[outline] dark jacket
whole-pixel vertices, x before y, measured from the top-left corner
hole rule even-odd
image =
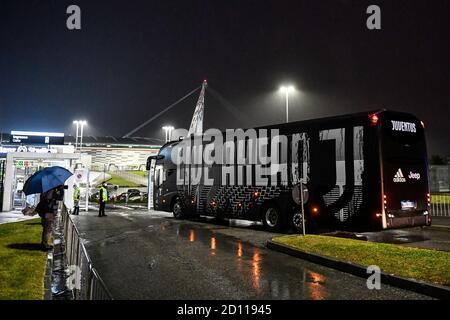
[[[58,201],[62,201],[64,197],[64,188],[62,187],[58,187],[48,191],[45,193],[41,194],[40,199],[40,201],[35,210],[37,213],[38,211],[39,216],[43,217],[46,213],[50,213],[57,214],[58,208]]]

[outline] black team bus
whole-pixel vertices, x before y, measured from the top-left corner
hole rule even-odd
[[[393,228],[431,225],[427,154],[423,123],[412,114],[383,110],[268,126],[254,129],[278,130],[280,136],[286,137],[287,152],[277,163],[277,172],[264,176],[264,169],[274,164],[255,164],[229,165],[226,161],[221,164],[203,164],[174,163],[172,150],[179,144],[194,139],[190,137],[166,143],[157,155],[148,159],[147,168],[153,172],[153,201],[155,210],[172,212],[176,218],[200,215],[224,218],[262,221],[268,230],[277,231],[290,227],[300,230],[302,225],[298,186],[303,182],[306,231],[322,227],[340,229],[361,230],[376,230]],[[240,155],[248,158],[250,140],[246,137],[243,149],[236,143],[224,153],[234,160]],[[209,142],[201,142],[205,150]],[[203,173],[202,178],[192,172]]]

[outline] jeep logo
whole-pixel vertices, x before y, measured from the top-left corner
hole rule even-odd
[[[410,172],[408,176],[408,178],[413,179],[420,180],[420,173],[416,173]]]

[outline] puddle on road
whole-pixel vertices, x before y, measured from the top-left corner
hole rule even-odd
[[[117,214],[122,217],[126,220],[131,221],[129,222],[134,222],[134,220],[132,217],[131,218],[129,213],[122,213],[121,212],[117,213]]]
[[[391,244],[406,244],[411,243],[424,242],[430,240],[429,238],[419,232],[415,231],[395,230],[384,230],[386,231],[371,232],[363,233],[364,237],[365,235],[369,241],[375,242],[379,242]]]
[[[192,225],[186,224],[173,224],[172,226],[179,238],[193,244],[200,244],[205,248],[206,254],[211,264],[211,268],[218,268],[225,263],[228,268],[231,264],[236,270],[226,271],[231,273],[232,278],[237,279],[244,283],[253,291],[256,298],[292,299],[308,297],[312,299],[326,299],[329,295],[328,290],[325,286],[328,280],[326,275],[311,271],[306,268],[291,264],[287,266],[283,263],[283,259],[288,259],[283,255],[278,256],[273,252],[268,255],[265,250],[227,235],[223,235],[208,229],[196,228]],[[149,265],[153,267],[154,261],[150,261]],[[166,224],[164,231],[169,231]]]

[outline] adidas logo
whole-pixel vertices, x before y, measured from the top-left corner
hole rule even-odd
[[[406,178],[404,176],[400,168],[399,168],[395,175],[394,176],[393,181],[398,183],[399,182],[406,182]]]

